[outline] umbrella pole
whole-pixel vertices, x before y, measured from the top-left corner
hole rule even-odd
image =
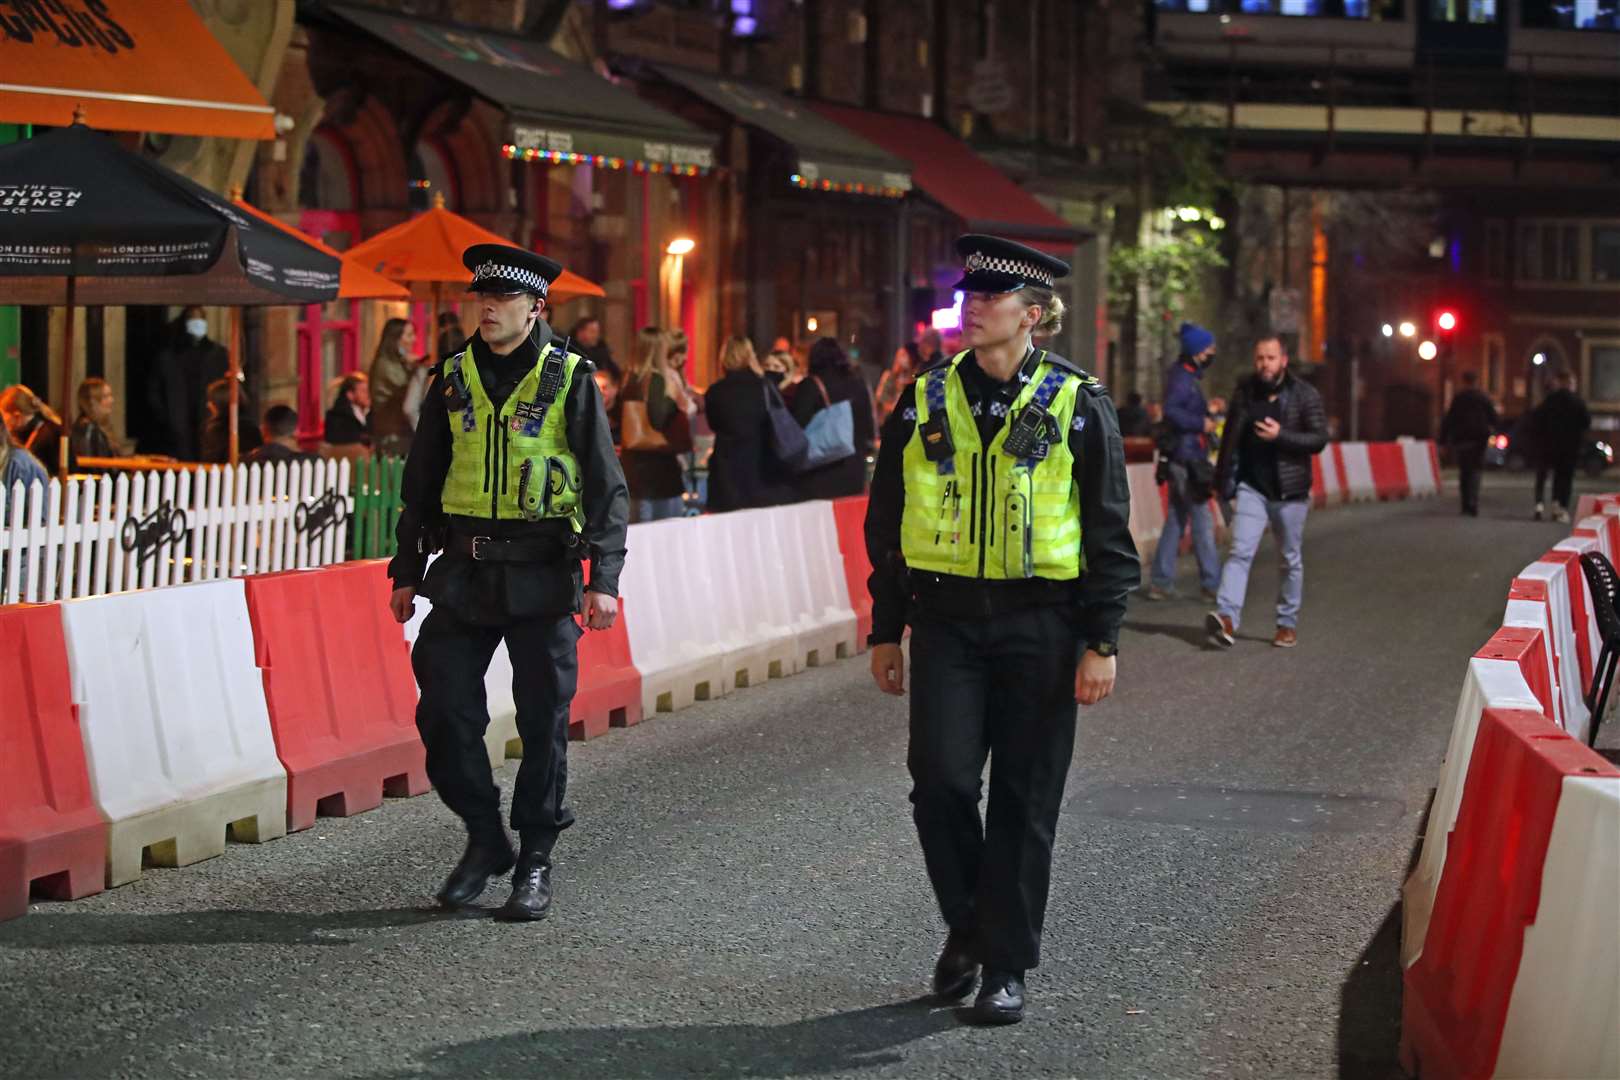
[[[229,341],[229,394],[228,417],[229,463],[232,469],[239,464],[239,424],[241,357],[241,308],[233,305],[230,309]]]
[[[69,471],[71,429],[66,418],[74,416],[74,389],[72,383],[74,370],[76,278],[71,272],[66,278],[65,317],[61,370],[63,405],[60,416],[63,427],[58,442],[58,458],[57,467],[60,478],[65,482]]]

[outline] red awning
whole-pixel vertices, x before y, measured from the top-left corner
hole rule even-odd
[[[1010,178],[934,122],[923,118],[816,103],[813,109],[887,151],[910,162],[914,184],[965,221],[969,230],[1013,239],[1060,256],[1071,255],[1073,246],[1088,234],[1046,208]]]

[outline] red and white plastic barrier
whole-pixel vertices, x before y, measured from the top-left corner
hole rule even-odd
[[[1589,722],[1584,698],[1599,647],[1592,596],[1578,561],[1580,553],[1620,547],[1620,498],[1599,497],[1571,535],[1517,576],[1510,587],[1504,626],[1471,663],[1416,869],[1404,885],[1402,1064],[1423,1080],[1454,1077],[1620,1077],[1620,935],[1615,934],[1614,899],[1620,892],[1620,771],[1583,744]]]

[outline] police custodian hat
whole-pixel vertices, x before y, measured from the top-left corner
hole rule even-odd
[[[963,276],[952,288],[971,292],[1005,293],[1031,286],[1052,289],[1056,280],[1068,275],[1071,267],[1061,260],[1024,244],[983,234],[966,234],[956,240],[956,250],[964,259]]]
[[[527,292],[545,298],[551,284],[562,273],[563,265],[549,258],[511,245],[485,243],[471,246],[464,251],[463,264],[474,275],[467,291],[504,293]]]

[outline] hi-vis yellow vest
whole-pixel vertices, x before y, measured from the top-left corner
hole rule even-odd
[[[506,399],[498,415],[480,377],[471,346],[446,362],[445,379],[452,385],[464,383],[464,409],[448,412],[452,441],[452,460],[442,492],[442,505],[446,514],[507,520],[569,519],[577,532],[580,528],[580,467],[566,439],[565,404],[580,358],[548,344],[535,365]],[[547,359],[560,352],[560,380],[554,371],[550,404],[540,399]]]
[[[1011,406],[1008,417],[988,447],[983,445],[958,372],[965,351],[947,365],[925,373],[916,384],[917,424],[903,454],[905,503],[902,520],[902,551],[909,568],[945,574],[995,580],[1036,578],[1075,580],[1083,570],[1079,497],[1068,440],[1081,390],[1082,377],[1043,360]],[[1013,458],[1003,448],[1015,418],[1039,398],[1044,399],[1055,433],[1042,460]],[[933,414],[944,410],[955,451],[946,461],[929,461],[920,430]]]

